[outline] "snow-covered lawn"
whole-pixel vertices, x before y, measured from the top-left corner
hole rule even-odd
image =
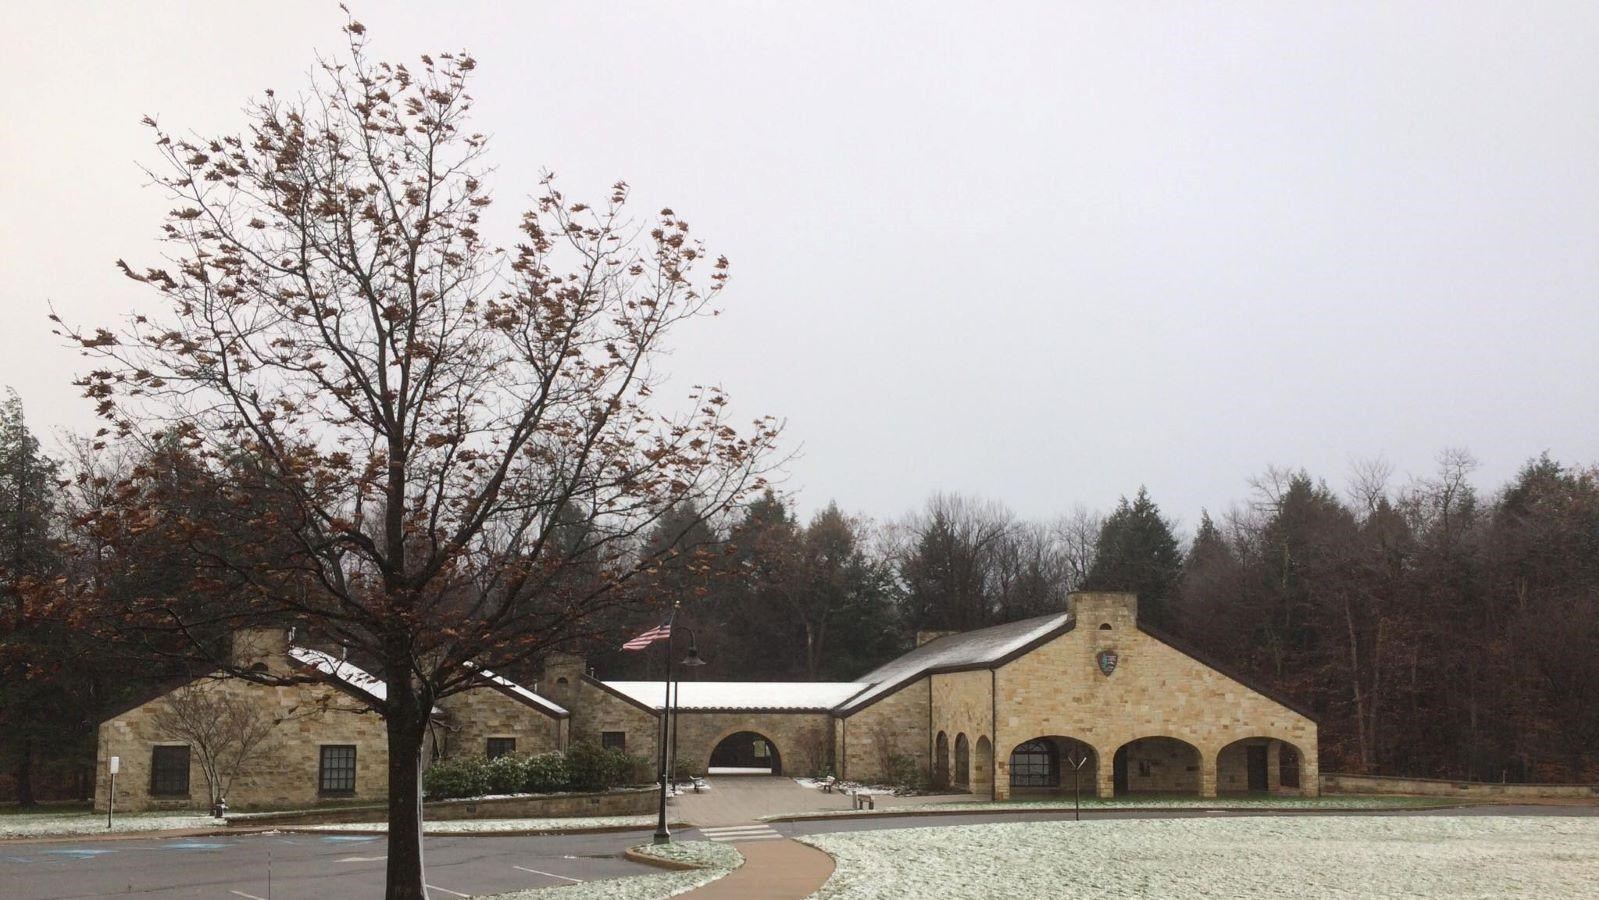
[[[667,859],[699,865],[701,869],[596,881],[579,884],[506,893],[479,900],[606,900],[657,900],[685,892],[721,877],[742,864],[742,858],[735,848],[725,844],[699,841],[695,842],[678,842],[662,846],[646,845],[633,848],[637,851]]]
[[[76,812],[72,813],[11,813],[0,815],[0,838],[67,836],[180,829],[219,828],[224,826],[224,821],[201,815],[176,815],[153,813],[132,813],[115,815],[113,829],[106,829],[106,817],[103,813]]]
[[[955,898],[1020,897],[1083,898],[1191,897],[1477,898],[1573,898],[1593,896],[1599,880],[1599,818],[1563,817],[1291,817],[1024,823],[833,833],[800,838],[833,855],[839,866],[816,900],[856,900],[926,896]]]
[[[1085,810],[1170,808],[1265,809],[1301,810],[1430,808],[1465,805],[1472,802],[1446,798],[1369,795],[1326,795],[1315,798],[1287,796],[1242,796],[1203,798],[1184,795],[1151,795],[1108,799],[1084,797],[1080,806]],[[798,813],[762,816],[762,820],[801,818],[834,818],[842,815],[861,816],[906,814],[921,811],[984,811],[1074,809],[1074,801],[1069,797],[1051,796],[998,802],[980,801],[955,801],[919,802],[914,798],[878,798],[876,810],[815,810]]]
[[[536,818],[520,818],[426,821],[424,827],[425,834],[434,834],[579,831],[602,828],[625,827],[653,827],[657,822],[657,816],[639,816]],[[281,826],[279,830],[383,832],[387,830],[387,822],[343,823],[299,826]]]

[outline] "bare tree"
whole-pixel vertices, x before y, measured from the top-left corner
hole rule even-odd
[[[286,717],[272,716],[248,697],[224,688],[215,680],[201,679],[178,689],[166,697],[153,717],[154,726],[166,737],[186,742],[197,757],[208,786],[210,808],[215,812],[224,800],[237,776]]]
[[[762,486],[779,428],[765,417],[737,430],[719,389],[697,386],[681,411],[657,410],[655,362],[676,326],[707,313],[727,278],[727,260],[710,255],[670,208],[643,225],[630,217],[624,183],[596,206],[567,199],[547,176],[512,248],[496,249],[484,237],[486,139],[467,128],[474,59],[462,52],[423,57],[415,68],[370,60],[363,25],[351,20],[346,59],[323,61],[308,90],[291,98],[270,92],[250,105],[245,132],[208,137],[175,135],[148,118],[163,165],[150,175],[176,202],[163,231],[172,253],[166,266],[120,268],[165,301],[117,330],[62,327],[97,364],[80,382],[108,423],[101,437],[182,449],[192,477],[160,480],[144,466],[86,526],[124,546],[158,524],[193,561],[190,583],[157,596],[98,596],[120,630],[147,630],[222,668],[225,633],[246,623],[294,621],[345,647],[384,682],[384,696],[371,702],[388,729],[388,898],[425,897],[420,850],[419,767],[428,714],[435,702],[472,684],[467,662],[508,669],[577,636],[657,561],[639,540],[667,509],[686,506],[714,517]],[[283,678],[231,668],[240,677],[269,682]]]

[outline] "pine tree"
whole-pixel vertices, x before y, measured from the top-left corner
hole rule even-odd
[[[1133,500],[1122,497],[1117,508],[1103,523],[1096,547],[1094,564],[1085,582],[1084,590],[1135,592],[1140,598],[1139,614],[1141,620],[1157,627],[1168,627],[1181,589],[1182,556],[1170,526],[1144,488],[1140,487]]]

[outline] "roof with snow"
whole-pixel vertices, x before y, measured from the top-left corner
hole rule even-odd
[[[840,703],[838,711],[849,714],[931,671],[965,667],[980,668],[990,666],[1066,627],[1071,621],[1070,613],[1058,613],[936,638],[891,661],[862,677],[860,681],[871,684],[869,688]]]
[[[292,658],[324,675],[335,679],[378,702],[386,700],[386,686],[382,680],[349,662],[322,651],[296,646],[289,649],[289,654]]]
[[[519,699],[552,715],[560,717],[569,715],[568,710],[553,702],[516,683],[485,669],[478,669],[480,675],[495,686]],[[470,668],[479,668],[469,663]]]
[[[859,682],[685,682],[679,682],[678,708],[692,710],[830,710],[871,685]],[[659,710],[665,700],[663,683],[659,681],[603,681],[604,686],[648,708]]]

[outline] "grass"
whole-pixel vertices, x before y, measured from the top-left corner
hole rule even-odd
[[[1288,796],[1241,795],[1201,798],[1188,794],[1148,794],[1108,799],[1085,796],[1080,801],[1083,810],[1147,809],[1160,808],[1188,809],[1193,808],[1287,810],[1372,809],[1418,809],[1460,806],[1471,802],[1448,798],[1383,795],[1325,795],[1313,798]],[[763,820],[799,818],[829,818],[840,816],[906,815],[925,811],[944,812],[1040,811],[1075,808],[1076,804],[1070,795],[1039,795],[996,802],[979,800],[927,803],[884,803],[874,810],[811,811],[793,814],[763,816]]]
[[[698,865],[701,869],[603,880],[557,887],[533,889],[494,895],[476,900],[602,900],[657,900],[686,892],[720,878],[742,864],[742,856],[730,845],[704,841],[680,842],[659,846],[648,844],[633,848],[635,852],[670,860]]]
[[[114,828],[107,830],[105,814],[83,809],[78,811],[62,812],[56,810],[42,811],[9,812],[0,817],[0,838],[38,838],[185,829],[221,827],[224,823],[207,815],[182,814],[176,815],[166,812],[117,813],[114,817]]]

